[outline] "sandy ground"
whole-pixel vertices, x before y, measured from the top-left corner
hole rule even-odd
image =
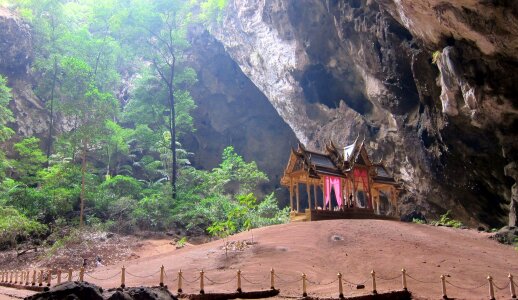
[[[372,288],[370,271],[375,269],[377,278],[377,290],[381,292],[401,288],[401,268],[406,267],[408,288],[417,299],[436,299],[441,297],[440,274],[447,276],[447,295],[459,299],[488,299],[487,275],[492,274],[495,286],[496,299],[508,299],[510,294],[507,275],[511,273],[518,277],[518,252],[513,247],[500,244],[488,238],[489,234],[475,231],[380,220],[335,220],[308,223],[296,223],[253,229],[255,243],[241,251],[231,251],[226,259],[222,240],[196,246],[190,245],[178,250],[167,240],[152,240],[137,249],[138,258],[116,265],[99,268],[85,275],[86,280],[108,288],[120,285],[120,269],[124,263],[126,267],[126,286],[158,285],[160,265],[164,265],[166,272],[165,284],[174,292],[177,287],[177,272],[181,268],[185,277],[183,289],[188,293],[196,293],[199,289],[199,281],[194,282],[199,276],[199,272],[202,268],[206,274],[205,292],[230,292],[236,289],[236,271],[241,268],[243,290],[257,290],[270,288],[270,267],[276,270],[275,287],[280,289],[283,297],[300,296],[302,292],[301,273],[307,273],[308,283],[307,289],[309,296],[336,297],[338,293],[337,272],[343,273],[345,295],[368,294]],[[246,232],[230,237],[231,241],[251,240],[251,232]],[[350,283],[365,283],[365,289],[358,289]],[[0,287],[0,300],[6,292]]]

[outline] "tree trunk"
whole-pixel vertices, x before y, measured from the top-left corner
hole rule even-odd
[[[46,153],[46,167],[48,168],[50,164],[50,157],[52,149],[53,141],[54,114],[53,111],[54,98],[55,88],[57,76],[57,58],[54,58],[54,69],[51,89],[50,104],[49,128]]]
[[[170,145],[170,150],[172,154],[172,166],[171,175],[172,195],[172,199],[175,200],[177,196],[177,164],[176,141],[176,129],[175,110],[175,106],[174,89],[171,87],[169,90],[170,95],[169,96],[170,114],[169,118],[170,123],[169,125],[171,138]],[[174,75],[174,70],[173,73]]]
[[[80,228],[84,227],[83,226],[84,220],[83,222],[84,216],[84,210],[85,190],[85,184],[86,164],[87,143],[86,141],[83,142],[82,161],[82,166],[81,170],[82,176],[81,184],[80,203]]]

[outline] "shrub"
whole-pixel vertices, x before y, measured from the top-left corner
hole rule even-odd
[[[17,242],[35,235],[41,235],[47,231],[47,226],[33,220],[28,219],[28,218],[13,207],[0,207],[0,248],[5,249],[16,246]]]
[[[451,211],[449,209],[445,214],[441,215],[439,220],[431,222],[432,225],[441,226],[445,226],[449,227],[458,228],[462,227],[463,225],[460,221],[450,218]]]

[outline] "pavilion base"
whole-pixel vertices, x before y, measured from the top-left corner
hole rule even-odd
[[[373,209],[363,208],[353,208],[347,208],[343,210],[339,211],[335,211],[315,209],[306,209],[304,213],[298,212],[290,212],[290,222],[320,221],[322,220],[345,219],[369,219],[392,220],[399,220],[398,218],[389,216],[375,214]]]

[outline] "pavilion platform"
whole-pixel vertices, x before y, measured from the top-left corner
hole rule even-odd
[[[365,208],[359,208],[355,207],[353,208],[347,208],[343,210],[336,211],[317,209],[305,209],[305,212],[296,212],[294,211],[290,213],[290,222],[320,221],[322,220],[345,219],[368,219],[391,220],[400,220],[395,217],[376,214],[373,209]]]

